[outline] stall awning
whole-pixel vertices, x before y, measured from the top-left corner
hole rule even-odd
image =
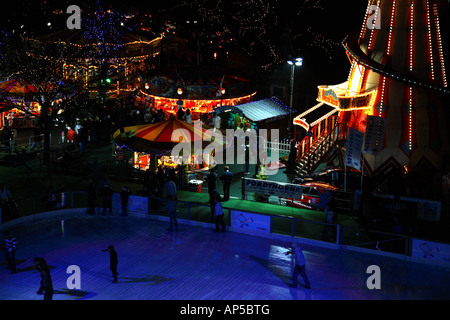
[[[251,121],[255,122],[264,121],[273,121],[284,117],[289,115],[289,107],[275,97],[270,98],[261,100],[247,103],[245,104],[233,106],[223,106],[215,109],[214,112],[217,113],[232,111],[242,115]]]

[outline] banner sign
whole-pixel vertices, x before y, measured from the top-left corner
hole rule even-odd
[[[371,154],[375,155],[377,153],[381,150],[387,119],[385,118],[374,116],[367,116],[366,128],[364,146],[364,153]]]
[[[370,103],[372,99],[373,93],[373,91],[369,93],[362,95],[347,97],[339,97],[339,110],[356,109],[370,108]]]
[[[302,186],[295,184],[283,183],[274,181],[262,180],[258,179],[244,178],[244,187],[246,192],[252,192],[260,194],[269,195],[280,196],[278,197],[292,198],[295,194],[295,198],[300,198],[302,194]]]
[[[241,211],[235,210],[231,210],[231,226],[235,231],[244,230],[260,231],[270,233],[270,216],[263,215],[257,214]]]
[[[346,144],[345,165],[351,167],[353,167],[358,170],[361,170],[361,152],[364,138],[364,134],[354,129],[349,128],[349,132]]]
[[[442,243],[429,241],[418,239],[413,239],[412,244],[412,256],[414,257],[421,258],[429,260],[443,261],[449,263],[450,263],[450,245]]]

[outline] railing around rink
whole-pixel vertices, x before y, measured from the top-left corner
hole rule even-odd
[[[272,237],[277,235],[300,238],[324,242],[331,245],[363,248],[371,250],[393,253],[407,256],[411,256],[411,248],[412,238],[407,236],[344,226],[336,224],[302,219],[295,217],[251,212],[229,208],[224,204],[225,221],[226,225],[236,232],[255,233]],[[56,202],[48,202],[48,194],[16,201],[17,212],[12,216],[3,216],[3,223],[18,218],[29,216],[35,217],[39,214],[45,212],[64,209],[84,209],[88,210],[88,192],[78,191],[80,192],[69,192],[55,193]],[[213,228],[214,219],[209,205],[199,203],[177,200],[177,219],[185,220],[189,224],[202,223],[210,224]],[[164,209],[167,199],[141,196],[130,196],[130,213],[146,216],[153,216],[158,219],[168,215],[168,211]],[[120,194],[114,192],[112,205],[114,216],[122,213],[120,201]],[[103,210],[103,205],[98,195],[95,202],[96,214],[101,214]],[[254,227],[253,231],[244,229],[250,225]],[[239,220],[241,218],[245,219],[245,223]]]

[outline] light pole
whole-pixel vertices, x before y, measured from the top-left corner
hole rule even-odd
[[[293,98],[293,89],[294,81],[295,67],[298,66],[302,66],[303,59],[299,57],[294,59],[290,59],[286,62],[291,66],[290,79],[290,95],[289,116],[289,125],[288,123],[289,134],[291,134],[292,124],[292,118]]]

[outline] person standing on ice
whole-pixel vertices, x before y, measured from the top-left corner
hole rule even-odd
[[[110,256],[110,268],[113,276],[113,280],[112,283],[116,283],[118,281],[117,277],[118,275],[117,271],[118,259],[118,255],[113,245],[109,245],[107,249],[101,250],[104,252],[109,252]]]
[[[294,258],[295,264],[292,277],[292,282],[291,287],[297,288],[298,278],[299,275],[301,275],[303,279],[305,284],[305,288],[310,289],[310,282],[306,274],[306,261],[302,250],[298,244],[294,243],[292,245],[292,250],[285,253],[287,254],[285,255],[294,254]]]

